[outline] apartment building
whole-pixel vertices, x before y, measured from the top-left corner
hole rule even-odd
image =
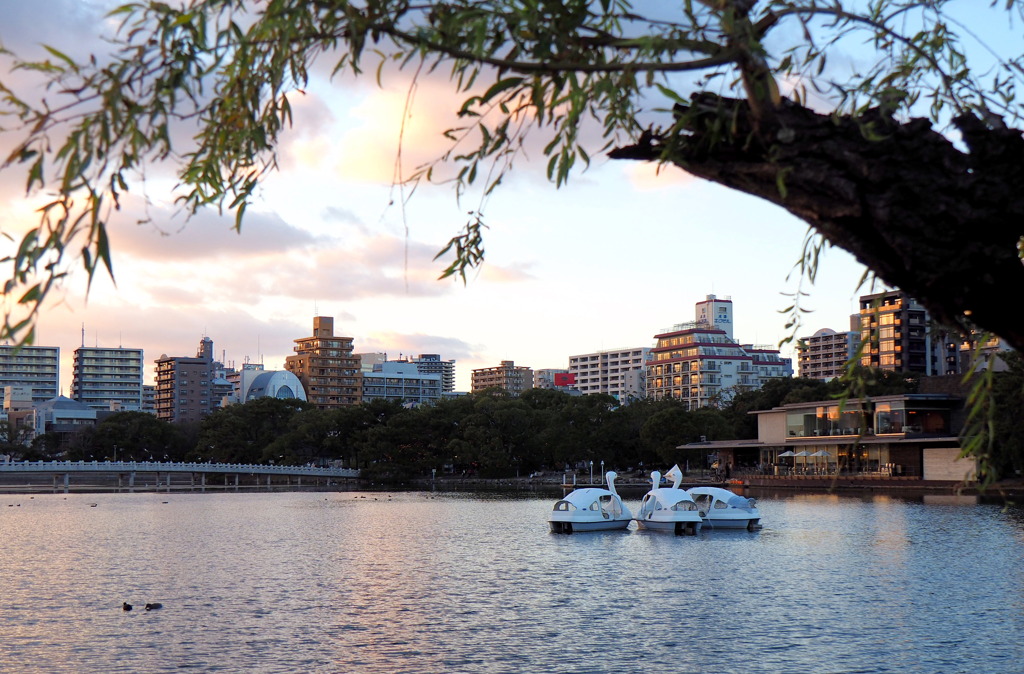
[[[0,405],[2,405],[3,390],[9,386],[31,388],[31,399],[33,403],[41,403],[59,396],[60,347],[38,346],[24,346],[0,345]]]
[[[143,407],[143,350],[132,348],[109,348],[81,346],[74,351],[73,372],[70,398],[95,410],[129,411],[141,411]]]
[[[645,397],[644,387],[639,386],[639,378],[635,373],[643,371],[651,351],[649,347],[633,347],[633,348],[609,350],[569,356],[569,373],[575,375],[576,387],[582,394],[609,394],[622,402],[630,398]]]
[[[408,361],[415,364],[422,375],[430,375],[437,374],[440,378],[442,392],[447,393],[452,393],[455,389],[455,359],[442,359],[440,354],[419,354],[409,357]]]
[[[440,399],[442,391],[442,375],[438,373],[423,373],[415,362],[403,361],[384,361],[373,366],[373,371],[362,373],[362,400],[381,399],[414,404],[432,403]]]
[[[156,360],[156,392],[154,400],[157,418],[171,422],[196,422],[221,406],[223,385],[215,386],[217,371],[222,365],[214,360],[213,341],[208,337],[202,337],[195,357],[172,357],[165,354]]]
[[[782,357],[778,349],[768,346],[742,345],[732,339],[732,302],[709,294],[704,301],[695,304],[696,321],[676,325],[655,335],[656,345],[651,350],[647,362],[646,391],[648,397],[657,400],[672,398],[683,401],[688,409],[714,406],[727,401],[737,393],[760,388],[767,379],[792,377],[792,360]]]
[[[859,334],[852,332],[837,332],[829,328],[821,328],[811,336],[799,338],[796,346],[799,377],[829,381],[842,375],[847,361],[853,356],[859,340]]]
[[[861,351],[860,364],[864,366],[888,371],[915,373],[926,375],[946,374],[946,367],[939,362],[947,358],[940,353],[945,340],[934,341],[928,328],[929,316],[922,305],[902,291],[894,290],[861,296],[859,300],[859,313],[851,318],[851,328],[857,332],[860,340],[864,345]]]
[[[360,403],[362,399],[362,378],[360,357],[353,353],[353,338],[334,335],[334,318],[318,316],[313,319],[313,335],[295,340],[294,354],[286,358],[285,369],[293,373],[303,385],[308,401],[320,409],[332,409]]]
[[[514,361],[506,360],[496,367],[476,369],[472,370],[471,389],[474,393],[483,391],[489,388],[499,388],[509,392],[512,396],[517,396],[529,389],[534,388],[534,375],[531,368],[523,366],[515,366]]]
[[[550,390],[565,390],[569,388],[575,389],[575,376],[567,376],[570,372],[566,369],[548,368],[534,370],[534,388]]]

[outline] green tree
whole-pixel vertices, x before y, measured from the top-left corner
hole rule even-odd
[[[975,374],[971,396],[981,401],[981,408],[970,410],[969,415],[975,418],[974,424],[969,420],[968,431],[974,431],[974,436],[968,438],[965,448],[981,459],[980,466],[982,480],[988,483],[1004,478],[1020,478],[1024,473],[1024,408],[1024,360],[1020,353],[1008,353],[1001,356],[1008,368],[1004,371],[988,371]],[[986,415],[987,408],[997,409],[999,413]]]
[[[118,447],[118,460],[159,461],[182,459],[187,451],[186,437],[182,430],[175,425],[158,419],[151,414],[133,411],[113,413],[98,423],[91,438],[90,454],[96,458],[112,456],[113,447]]]
[[[264,397],[241,404],[227,406],[216,410],[201,421],[197,446],[194,450],[194,457],[203,460],[233,463],[257,463],[273,461],[277,463],[296,463],[296,458],[291,454],[274,454],[268,451],[280,437],[289,431],[289,425],[294,415],[312,406],[301,400]]]
[[[1,336],[30,340],[40,302],[68,270],[68,257],[80,252],[87,274],[113,267],[105,223],[148,162],[179,160],[180,205],[191,211],[210,206],[235,212],[239,224],[261,181],[276,165],[276,143],[292,117],[291,97],[308,85],[313,64],[325,59],[334,72],[359,74],[375,66],[380,78],[399,67],[415,78],[448,69],[463,125],[444,131],[453,148],[438,160],[455,164],[457,194],[497,188],[532,138],[540,140],[550,179],[561,185],[597,151],[619,159],[665,163],[777,204],[806,221],[813,230],[799,259],[813,282],[819,251],[832,244],[848,250],[883,280],[912,294],[945,326],[980,326],[1024,348],[1024,313],[1007,311],[1001,298],[1024,292],[1024,266],[1020,264],[1024,143],[1015,92],[1024,71],[1020,54],[966,48],[960,36],[974,41],[994,19],[1020,18],[1022,2],[975,3],[968,17],[954,16],[951,0],[687,0],[682,3],[641,5],[624,0],[390,2],[189,0],[176,7],[155,0],[129,3],[111,13],[120,24],[112,53],[77,64],[53,46],[46,61],[14,66],[48,78],[50,95],[39,103],[3,82],[5,112],[20,122],[20,140],[6,162],[26,166],[26,189],[55,195],[41,210],[40,226],[25,236],[11,257],[7,290],[23,308],[7,316]],[[478,207],[444,252],[454,255],[444,274],[462,276],[482,259],[483,212]],[[411,180],[432,180],[434,166],[424,166]],[[195,124],[194,134],[174,134],[177,124]]]
[[[0,454],[5,454],[17,458],[21,458],[26,451],[30,449],[30,428],[24,426],[20,427],[15,423],[9,420],[2,420],[0,423]]]
[[[706,408],[695,410],[688,410],[678,404],[658,411],[645,422],[641,432],[643,439],[657,455],[661,463],[670,466],[691,459],[691,466],[696,467],[700,463],[693,460],[699,458],[677,448],[682,445],[707,440],[727,440],[735,438],[729,415],[721,410]]]

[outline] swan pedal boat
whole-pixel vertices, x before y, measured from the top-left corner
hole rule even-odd
[[[682,472],[675,467],[665,475],[674,479],[673,487],[659,487],[661,480],[661,473],[657,471],[651,472],[652,488],[643,498],[640,510],[636,518],[639,528],[671,532],[677,535],[695,535],[700,531],[703,521],[696,502],[687,491],[679,488],[682,477]]]
[[[727,489],[716,487],[698,486],[687,490],[697,504],[702,515],[704,527],[714,529],[746,529],[752,531],[762,528],[760,521],[760,514],[756,506],[756,501],[737,494]]]
[[[615,489],[614,480],[618,475],[613,471],[607,471],[606,478],[608,489],[591,487],[576,489],[555,503],[549,518],[550,532],[555,533],[566,533],[621,529],[626,529],[633,518],[631,511],[625,505]]]

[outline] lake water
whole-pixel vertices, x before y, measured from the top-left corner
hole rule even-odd
[[[942,497],[906,499],[887,496],[763,495],[759,500],[765,528],[759,532],[707,532],[691,538],[641,531],[549,535],[545,518],[556,497],[410,493],[288,493],[0,495],[0,670],[24,672],[737,672],[1007,672],[1024,670],[1024,511]],[[158,611],[140,610],[145,602],[162,602]],[[124,600],[137,606],[131,613],[120,610]]]

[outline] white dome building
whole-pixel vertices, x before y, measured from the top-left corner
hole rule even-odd
[[[272,371],[244,370],[242,374],[238,391],[240,402],[246,402],[257,398],[268,397],[283,399],[295,399],[306,401],[307,397],[301,382],[294,374],[288,371]]]

